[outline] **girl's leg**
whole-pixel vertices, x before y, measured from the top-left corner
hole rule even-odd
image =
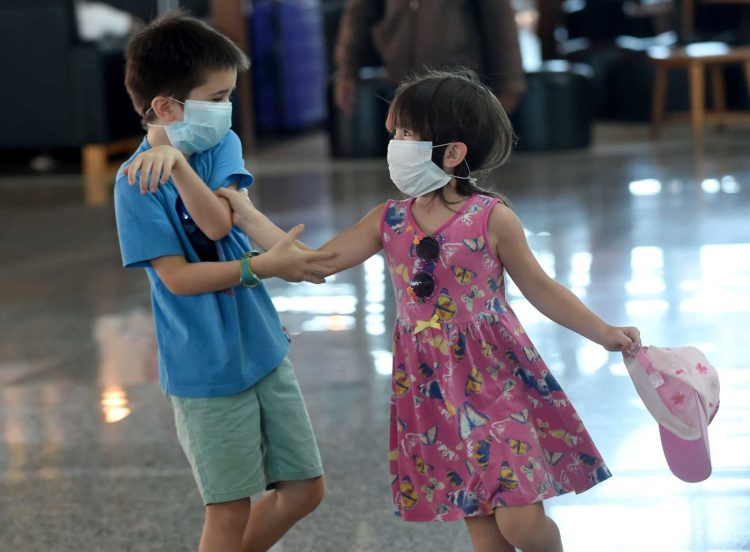
[[[472,517],[464,518],[470,536],[472,541],[473,552],[515,552],[515,548],[505,539],[499,529],[495,518],[491,515],[486,516]]]
[[[249,521],[245,518],[247,523],[242,540],[242,552],[264,552],[271,548],[294,524],[317,508],[323,497],[325,488],[323,476],[311,479],[299,481],[278,482],[274,490],[268,493],[253,506]]]
[[[528,506],[508,508],[496,508],[495,513],[497,525],[507,541],[524,552],[562,552],[563,550],[560,534],[557,526],[545,513],[543,504],[539,502]]]
[[[244,499],[222,503],[206,505],[204,526],[199,548],[199,552],[220,552],[239,551],[241,544],[244,530],[251,511],[251,504],[249,499]]]

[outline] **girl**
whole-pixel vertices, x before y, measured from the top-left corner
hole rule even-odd
[[[608,326],[566,289],[547,276],[531,253],[518,218],[501,198],[477,188],[469,168],[487,169],[502,164],[511,151],[513,135],[511,124],[497,99],[471,72],[430,72],[401,84],[390,108],[386,126],[394,134],[387,153],[392,182],[410,198],[380,204],[355,225],[320,248],[337,254],[331,262],[338,272],[360,263],[383,248],[398,304],[394,333],[390,450],[392,491],[396,514],[406,521],[465,520],[475,551],[562,551],[559,529],[545,514],[542,500],[572,491],[583,492],[611,475],[570,401],[541,358],[505,299],[505,269],[531,303],[548,317],[613,351],[631,350],[640,339],[637,328]],[[236,219],[245,229],[258,231],[268,223],[239,192],[220,190],[237,212]]]

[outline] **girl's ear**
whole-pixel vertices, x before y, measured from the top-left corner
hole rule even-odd
[[[451,142],[446,148],[443,160],[443,166],[446,168],[454,168],[463,162],[467,153],[467,146],[461,142]]]
[[[155,96],[150,104],[151,110],[160,121],[165,122],[172,122],[177,121],[181,113],[181,112],[176,109],[181,106],[170,98],[165,96]]]

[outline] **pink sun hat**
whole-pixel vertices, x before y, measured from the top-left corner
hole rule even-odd
[[[680,479],[687,482],[699,482],[708,478],[712,471],[707,428],[719,408],[719,375],[701,351],[694,347],[660,348],[651,346],[641,348],[633,355],[623,353],[624,361],[637,392],[646,407],[659,424],[662,447],[670,470]]]

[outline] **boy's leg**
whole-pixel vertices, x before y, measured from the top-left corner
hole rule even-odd
[[[469,517],[464,519],[471,539],[473,552],[515,552],[515,548],[504,538],[493,515]]]
[[[200,552],[217,550],[223,552],[239,551],[251,509],[249,497],[264,491],[267,483],[264,467],[260,406],[254,387],[240,393],[226,396],[203,398],[183,398],[172,396],[167,397],[174,410],[178,438],[190,464],[203,501],[206,506],[204,526]]]
[[[325,490],[321,460],[309,416],[291,364],[287,358],[278,367],[255,386],[261,412],[263,442],[265,446],[265,465],[268,481],[274,484],[274,489],[254,504],[243,540],[243,551],[266,551],[277,541],[298,521],[314,510],[321,501]]]
[[[321,502],[324,492],[324,481],[322,476],[312,479],[297,481],[278,482],[276,488],[253,505],[250,519],[247,524],[242,542],[242,552],[264,552],[271,548],[294,524],[313,511]]]
[[[233,501],[207,505],[205,511],[205,520],[199,548],[199,552],[217,552],[240,551],[243,532],[245,528],[251,509],[250,499],[242,499]]]
[[[546,516],[542,502],[538,502],[527,506],[517,507],[495,508],[495,516],[498,527],[507,541],[524,552],[562,552],[563,550],[559,529],[553,520]]]

